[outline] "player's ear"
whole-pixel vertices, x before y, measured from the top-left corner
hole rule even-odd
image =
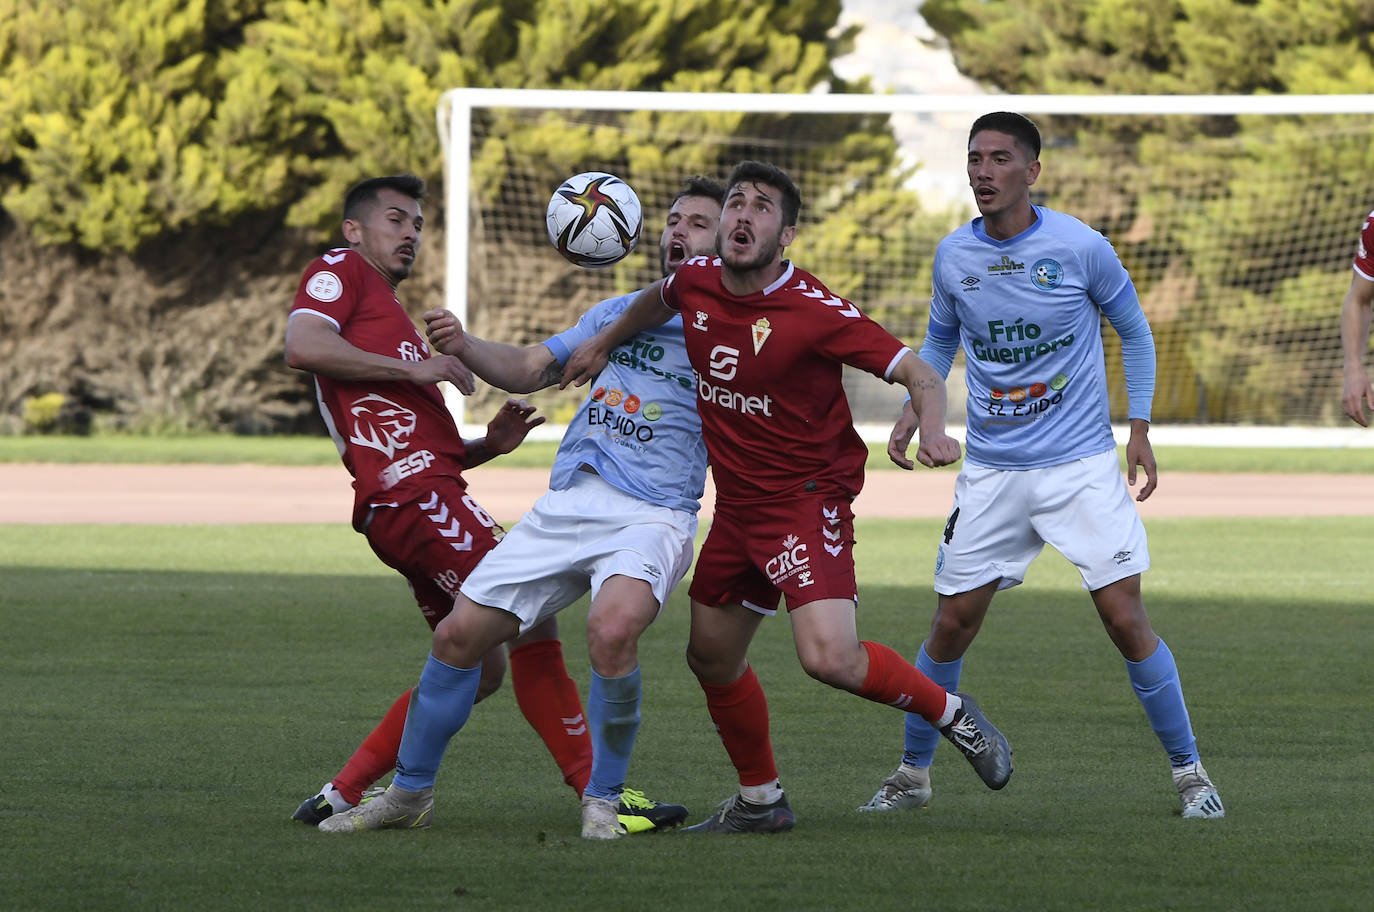
[[[784,228],[780,237],[780,246],[784,248],[788,247],[794,242],[796,234],[796,225],[789,225]]]
[[[1041,170],[1041,164],[1038,159],[1031,162],[1027,169],[1027,186],[1034,185]]]
[[[360,242],[362,232],[361,225],[357,220],[351,219],[344,219],[342,222],[342,233],[344,238],[350,246],[355,246]]]

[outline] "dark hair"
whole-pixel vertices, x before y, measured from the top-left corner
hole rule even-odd
[[[721,204],[725,195],[725,187],[716,180],[699,175],[695,175],[685,179],[683,188],[673,198],[670,203],[670,208],[680,200],[687,197],[696,197],[709,198]]]
[[[801,205],[801,197],[800,190],[788,175],[779,168],[769,163],[754,161],[742,161],[735,166],[726,182],[727,194],[737,185],[743,183],[767,184],[778,189],[782,194],[783,227],[796,225]]]
[[[1030,160],[1037,160],[1041,150],[1041,140],[1040,133],[1033,121],[1021,114],[1003,111],[990,113],[980,116],[974,121],[969,134],[970,146],[978,133],[988,130],[1004,133],[1013,137],[1030,155]]]
[[[357,220],[365,209],[376,202],[380,191],[384,189],[393,190],[418,201],[423,201],[425,192],[425,184],[422,178],[411,174],[402,174],[370,178],[357,183],[347,193],[344,200],[343,219]]]

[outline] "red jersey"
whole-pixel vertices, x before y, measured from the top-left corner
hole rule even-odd
[[[723,288],[721,259],[696,256],[663,281],[662,296],[666,306],[681,311],[687,348],[697,388],[697,403],[718,500],[743,501],[802,492],[854,496],[861,490],[868,449],[854,428],[842,382],[842,365],[848,364],[885,378],[908,347],[845,300],[834,295],[812,276],[785,261],[783,275],[768,288],[740,297]]]
[[[467,450],[437,387],[402,381],[342,381],[316,375],[315,381],[320,411],[345,465],[354,479],[355,499],[352,524],[360,531],[371,506],[403,504],[429,493],[430,477],[451,476],[465,486],[460,474]],[[357,253],[342,247],[322,255],[305,270],[290,313],[309,313],[332,322],[343,339],[359,349],[409,361],[422,361],[430,356],[426,342],[404,310],[388,280]]]
[[[1354,269],[1368,280],[1374,281],[1374,211],[1366,218],[1359,236],[1357,254],[1354,263]]]

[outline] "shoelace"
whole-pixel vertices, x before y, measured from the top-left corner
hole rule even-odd
[[[642,791],[627,788],[622,790],[620,796],[620,800],[627,808],[648,809],[652,809],[657,803],[648,799]]]
[[[983,753],[988,747],[988,743],[970,714],[965,713],[951,726],[951,733],[957,736],[954,740],[956,744],[967,752],[976,755]]]
[[[724,822],[727,816],[735,807],[741,796],[737,793],[724,801],[719,807],[719,812],[717,816],[720,822]]]

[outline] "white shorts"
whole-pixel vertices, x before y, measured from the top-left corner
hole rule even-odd
[[[570,488],[547,492],[480,562],[461,586],[461,592],[476,603],[504,610],[520,618],[522,634],[592,591],[594,597],[606,579],[618,575],[648,581],[661,608],[691,566],[698,520],[696,514],[650,504],[615,488],[593,473],[577,472]]]
[[[1015,471],[988,468],[965,464],[956,481],[953,509],[941,537],[936,560],[934,589],[943,596],[963,593],[1000,579],[999,590],[1023,583],[1026,570],[1047,542],[1077,566],[1086,589],[1095,590],[1150,568],[1146,534],[1113,450],[1052,467]]]

